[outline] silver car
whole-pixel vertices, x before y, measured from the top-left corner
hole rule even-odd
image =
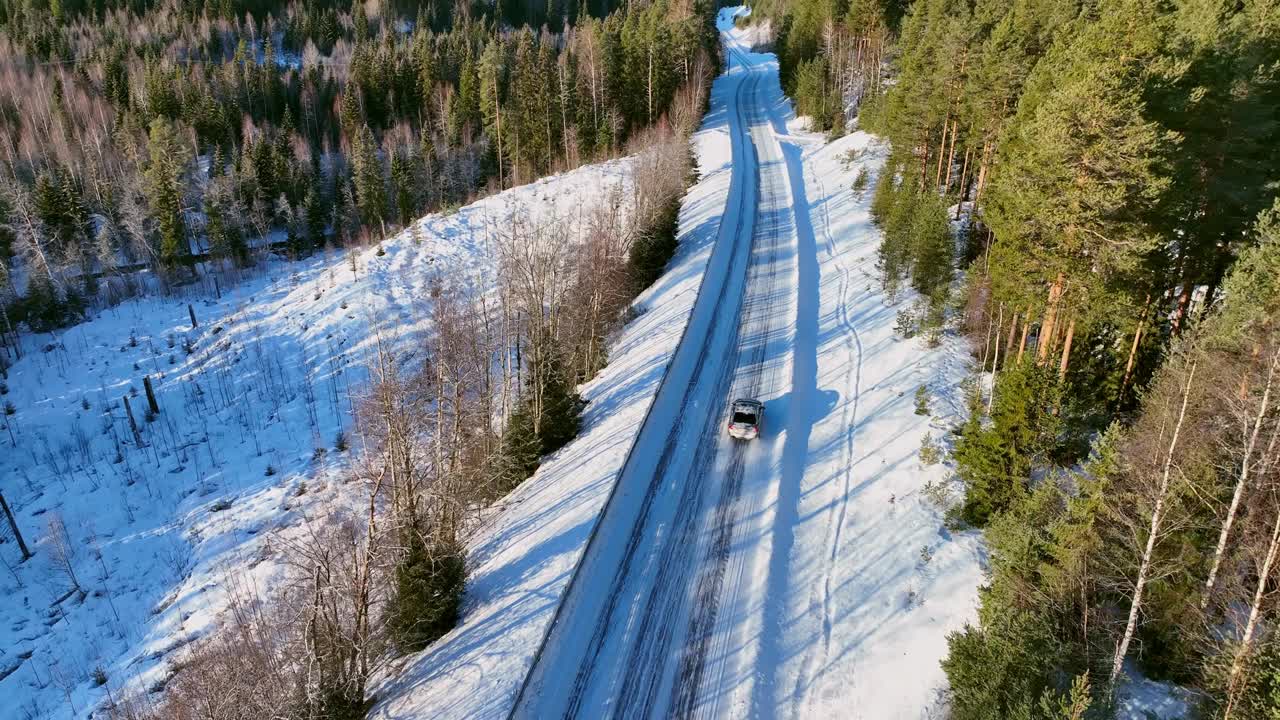
[[[727,429],[730,436],[736,439],[749,440],[757,438],[761,430],[764,413],[764,406],[761,402],[751,399],[736,399],[731,404]]]

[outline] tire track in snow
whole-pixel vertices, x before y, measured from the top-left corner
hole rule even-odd
[[[834,623],[832,605],[832,584],[848,510],[849,496],[852,486],[854,449],[863,360],[863,348],[860,336],[848,310],[852,300],[853,272],[836,249],[832,234],[829,207],[832,197],[827,193],[819,173],[812,173],[822,199],[823,230],[828,258],[833,260],[840,273],[839,297],[839,323],[846,330],[844,343],[852,355],[856,349],[856,362],[846,369],[846,388],[849,375],[853,375],[854,396],[842,408],[842,427],[847,428],[842,453],[844,470],[838,507],[832,507],[828,514],[836,516],[828,524],[827,562],[823,572],[820,601],[815,597],[810,606],[818,605],[821,613],[823,637],[821,662],[814,671],[815,651],[811,647],[797,677],[793,695],[792,716],[800,717],[808,716],[812,690],[824,673],[829,663],[832,628]]]
[[[729,666],[724,648],[730,640],[730,632],[715,633],[730,562],[731,542],[739,528],[744,509],[741,494],[744,482],[746,446],[735,442],[731,447],[731,458],[712,517],[711,528],[712,537],[695,589],[686,638],[673,688],[669,717],[718,717],[718,703]],[[753,246],[766,238],[768,242],[767,262],[755,261],[753,267],[767,278],[749,286],[747,304],[751,311],[742,323],[748,351],[744,359],[740,339],[736,377],[730,397],[763,397],[773,389],[764,387],[770,338],[776,329],[779,269],[782,229],[781,217],[787,210],[789,203],[776,201],[786,193],[779,191],[776,169],[766,185],[763,170],[757,165],[760,188],[758,193],[756,231],[767,238],[753,237]],[[703,681],[711,649],[718,649],[720,683],[703,694]],[[713,445],[719,445],[719,423],[710,423]],[[739,587],[746,559],[739,554],[734,560],[738,567]],[[749,61],[738,52],[740,62],[749,66]],[[704,699],[710,705],[698,707]],[[780,159],[765,163],[777,164]]]
[[[633,670],[626,675],[617,698],[618,712],[627,717],[647,717],[659,709],[655,704],[667,677],[665,662],[676,632],[680,627],[681,610],[691,598],[694,612],[703,605],[718,602],[718,595],[709,596],[701,584],[691,597],[680,589],[689,587],[697,555],[688,551],[696,547],[699,522],[705,503],[706,478],[712,477],[720,449],[720,408],[716,405],[705,414],[694,460],[682,479],[684,488],[672,526],[678,531],[665,540],[656,576],[644,600],[641,623],[624,666]],[[771,267],[756,258],[758,239],[754,231],[751,238],[751,259],[737,323],[727,347],[738,348],[742,340],[742,329],[755,325],[762,308],[754,288],[761,287],[760,275]],[[736,497],[735,477],[740,487],[742,456],[735,452],[721,486],[721,494],[716,506],[717,523],[727,522],[725,497]],[[667,714],[679,716],[676,698],[684,686],[698,686],[688,678],[700,676],[701,667],[681,660],[672,679],[672,699]],[[711,396],[718,402],[729,393],[735,373],[742,366],[725,360]],[[754,102],[758,91],[759,75],[753,71],[743,85]],[[743,128],[750,128],[740,97],[737,109]],[[691,622],[685,638],[697,637],[698,624]],[[756,166],[757,204],[761,193],[758,156]],[[740,66],[748,70],[751,66],[739,57]],[[748,131],[744,140],[755,147]]]

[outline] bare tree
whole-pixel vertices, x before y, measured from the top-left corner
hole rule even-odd
[[[1271,397],[1277,372],[1280,368],[1280,345],[1274,349],[1262,388],[1261,398],[1255,398],[1248,393],[1239,405],[1244,405],[1247,416],[1251,416],[1245,425],[1245,440],[1243,456],[1239,461],[1232,498],[1221,526],[1210,569],[1206,582],[1202,607],[1208,603],[1221,566],[1227,543],[1243,497],[1251,479],[1251,472],[1256,465],[1255,452],[1266,419],[1271,410]]]
[[[71,585],[71,592],[83,592],[75,571],[76,555],[75,546],[72,541],[61,515],[54,512],[49,518],[46,539],[50,551],[49,555],[54,568],[64,576]]]

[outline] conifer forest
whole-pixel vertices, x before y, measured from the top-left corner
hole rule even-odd
[[[1280,646],[1276,564],[1280,548],[1280,201],[1280,5],[1272,0],[1103,0],[915,0],[769,3],[784,82],[802,113],[841,133],[846,115],[892,142],[890,164],[873,189],[872,213],[883,234],[878,269],[887,292],[909,285],[921,294],[920,327],[951,321],[971,338],[975,362],[992,386],[972,389],[967,422],[954,430],[952,451],[965,499],[949,510],[955,527],[982,527],[991,555],[977,621],[949,638],[950,717],[961,719],[1105,717],[1118,682],[1132,671],[1194,689],[1198,717],[1274,718],[1280,716]]]

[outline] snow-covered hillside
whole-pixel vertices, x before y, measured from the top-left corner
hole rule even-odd
[[[355,255],[318,256],[296,263],[270,260],[238,284],[222,281],[219,298],[204,290],[125,302],[57,335],[23,336],[24,356],[10,368],[0,406],[12,404],[12,414],[0,417],[0,487],[35,557],[24,563],[14,542],[0,544],[5,567],[0,580],[0,679],[6,717],[77,718],[131,681],[135,687],[157,687],[169,673],[177,649],[208,631],[231,596],[266,597],[280,568],[275,550],[308,519],[332,514],[353,495],[342,484],[346,454],[336,447],[339,430],[352,442],[350,402],[368,377],[364,365],[379,334],[397,356],[412,362],[417,341],[427,329],[432,289],[441,285],[476,294],[491,288],[496,265],[488,240],[512,215],[569,220],[626,191],[629,160],[586,167],[511,190],[448,214],[429,216],[401,235]],[[160,413],[149,414],[143,377],[153,383]],[[123,400],[127,396],[143,446],[133,437]],[[189,302],[199,325],[191,325]]]

